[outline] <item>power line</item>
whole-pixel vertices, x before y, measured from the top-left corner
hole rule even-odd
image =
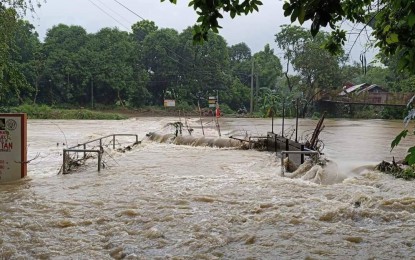
[[[123,4],[118,1],[119,0],[113,0],[123,7],[135,15],[143,20],[145,20],[144,18],[135,12],[133,11],[129,8]]]
[[[145,20],[144,18],[135,12],[133,11],[129,8],[117,0],[113,0],[116,2],[127,10],[132,13],[139,18],[143,20]],[[172,50],[166,46],[163,47],[180,58],[185,61],[191,63],[183,57]],[[206,57],[205,58],[206,60],[215,65],[219,67],[221,65],[213,61]],[[173,58],[169,56],[169,58],[173,59]],[[178,61],[176,62],[180,64]]]
[[[103,9],[98,5],[91,0],[88,0],[89,2],[99,9],[104,13],[110,17],[119,24],[123,27],[128,31],[130,31],[130,29],[123,24],[118,20],[115,18],[110,14]]]
[[[132,24],[132,22],[126,19],[126,18],[115,11],[110,7],[100,0],[96,0],[101,3],[101,5],[106,7],[109,11],[110,10],[116,15],[120,18],[122,19],[129,24]]]
[[[178,60],[174,57],[171,56],[166,53],[166,56],[173,61],[180,65],[184,65],[188,67],[187,68],[187,71],[192,70],[201,74],[207,75],[212,73],[212,71],[203,70],[199,68],[188,68],[192,65],[194,65],[194,62],[189,60],[168,47],[167,46],[163,46],[167,51],[179,58],[179,60]],[[116,2],[124,8],[142,20],[146,20],[140,15],[129,8],[117,0],[113,0]],[[216,66],[216,69],[220,69],[222,65],[214,61],[209,58],[205,57],[205,60],[212,64]],[[185,69],[187,67],[182,68]],[[178,61],[181,60],[182,62]]]

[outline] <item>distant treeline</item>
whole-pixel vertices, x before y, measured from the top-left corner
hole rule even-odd
[[[220,103],[227,109],[235,111],[244,107],[249,111],[251,96],[251,84],[253,84],[254,110],[269,114],[270,107],[280,108],[283,100],[301,99],[302,112],[306,113],[313,110],[312,96],[319,90],[341,88],[345,82],[359,83],[364,82],[378,84],[389,90],[400,91],[413,91],[415,79],[395,72],[393,61],[383,60],[389,67],[363,66],[357,63],[351,65],[347,63],[344,54],[334,57],[330,55],[320,47],[328,35],[322,34],[315,38],[311,38],[307,30],[296,26],[283,26],[276,35],[276,41],[280,49],[278,55],[284,59],[284,67],[272,48],[267,43],[262,51],[252,54],[250,48],[243,42],[230,47],[222,36],[212,33],[204,44],[194,44],[192,39],[193,29],[189,27],[181,32],[168,28],[158,28],[154,22],[145,20],[134,23],[131,34],[114,28],[104,28],[96,33],[88,33],[80,26],[57,25],[49,29],[43,42],[41,42],[31,23],[18,19],[13,9],[0,7],[0,31],[6,36],[0,39],[0,91],[1,107],[16,106],[23,104],[43,104],[60,107],[125,106],[129,107],[162,106],[165,98],[176,100],[178,108],[191,109],[199,103],[206,108],[208,96],[219,94]]]

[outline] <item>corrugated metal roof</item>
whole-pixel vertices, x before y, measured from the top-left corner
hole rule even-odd
[[[357,93],[360,94],[360,93],[365,91],[368,92],[373,89],[375,88],[379,88],[379,93],[382,92],[389,92],[385,90],[380,86],[375,84],[373,84],[369,86],[364,88]]]
[[[355,85],[353,86],[343,90],[339,95],[341,96],[346,95],[350,93],[354,92],[367,85],[369,84],[366,83],[361,83],[363,84]]]

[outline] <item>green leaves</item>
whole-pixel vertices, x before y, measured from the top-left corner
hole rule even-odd
[[[220,1],[214,0],[190,0],[188,6],[193,6],[193,8],[196,12],[198,16],[197,23],[197,31],[194,31],[193,39],[195,43],[201,43],[208,39],[208,32],[211,31],[215,33],[218,33],[221,27],[218,20],[223,18],[222,13],[229,13],[230,18],[234,18],[238,15],[244,14],[247,15],[255,11],[259,11],[259,6],[264,4],[259,0],[224,0]],[[176,3],[176,0],[168,0],[172,3]],[[163,2],[166,0],[160,0]]]
[[[408,130],[406,129],[404,130],[396,136],[394,140],[391,143],[391,152],[401,141],[401,139],[406,137],[408,133]]]
[[[305,8],[302,6],[301,6],[298,13],[298,20],[301,25],[304,23],[305,19],[305,13],[306,15]]]
[[[412,27],[415,25],[415,13],[412,11],[408,16],[407,21],[409,26]]]
[[[415,164],[415,147],[411,147],[408,149],[408,153],[406,157],[405,156],[405,161],[408,162],[409,165],[411,165]]]
[[[343,53],[343,49],[342,47],[344,44],[346,40],[346,31],[338,29],[332,32],[332,34],[328,37],[327,41],[322,46],[332,54],[335,55],[339,55]]]
[[[294,2],[288,3],[290,2],[285,2],[283,6],[284,14],[284,16],[290,16],[290,19],[292,23],[298,19],[298,21],[301,23],[299,24],[303,24],[306,19],[306,8],[298,2]]]
[[[415,29],[415,3],[411,0],[384,0],[379,3],[373,0],[286,0],[283,5],[284,16],[289,17],[292,23],[296,21],[303,25],[306,21],[311,21],[310,31],[312,36],[315,37],[322,27],[330,26],[334,31],[331,42],[325,45],[332,53],[338,53],[340,49],[339,45],[344,45],[343,35],[339,34],[336,29],[344,20],[348,20],[354,23],[361,23],[365,24],[364,28],[371,26],[374,30],[373,34],[377,41],[375,44],[382,52],[388,56],[393,55],[398,51],[404,51],[407,55],[401,62],[403,68],[415,75]],[[190,0],[189,6],[193,6],[200,18],[197,20],[200,27],[200,32],[195,32],[194,41],[202,41],[207,39],[207,32],[212,31],[217,32],[220,27],[218,21],[223,13],[229,13],[230,18],[234,18],[239,15],[252,13],[254,11],[259,11],[259,7],[263,3],[258,0]],[[170,0],[170,2],[176,2],[176,0]]]
[[[391,33],[391,35],[390,33],[386,39],[386,42],[389,44],[391,44],[399,42],[399,38],[398,34],[394,33]]]

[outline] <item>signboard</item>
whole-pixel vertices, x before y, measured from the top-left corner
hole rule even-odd
[[[217,107],[216,106],[216,104],[217,100],[215,96],[209,96],[208,102],[209,106],[209,108]]]
[[[175,107],[175,100],[167,99],[165,99],[164,102],[164,107]]]
[[[0,114],[0,182],[12,181],[24,178],[27,174],[27,118],[26,114]]]

